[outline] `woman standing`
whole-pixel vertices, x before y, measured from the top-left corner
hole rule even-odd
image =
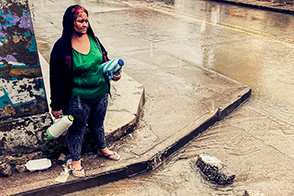
[[[74,124],[68,129],[66,138],[72,161],[71,169],[74,176],[80,177],[84,177],[85,173],[81,165],[81,153],[83,138],[86,131],[87,124],[98,146],[98,154],[113,160],[119,160],[119,155],[109,150],[106,146],[103,124],[107,108],[108,100],[108,94],[110,90],[110,84],[107,78],[104,77],[101,64],[109,60],[105,49],[93,32],[88,20],[88,13],[86,9],[78,5],[68,7],[63,16],[63,30],[62,35],[55,44],[51,53],[50,62],[50,73],[51,101],[52,115],[56,118],[60,118],[61,115],[72,115],[74,118]],[[113,80],[118,81],[121,77],[120,73],[119,75],[114,75]]]

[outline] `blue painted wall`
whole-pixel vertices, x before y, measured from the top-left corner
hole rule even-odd
[[[48,111],[44,85],[39,61],[36,41],[35,39],[32,21],[27,1],[22,1],[23,3],[7,0],[9,1],[1,2],[0,13],[0,122],[6,119],[32,115],[33,114],[40,114]]]
[[[37,48],[31,16],[27,0],[0,0],[0,90],[0,156],[4,155],[28,153],[38,150],[43,144],[46,139],[46,129],[52,122],[48,109],[44,84],[38,54]]]

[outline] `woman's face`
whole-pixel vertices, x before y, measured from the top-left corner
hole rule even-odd
[[[74,29],[75,33],[80,34],[78,35],[82,35],[86,33],[89,25],[88,21],[88,17],[86,13],[84,12],[80,12],[77,17],[75,21],[74,22]]]

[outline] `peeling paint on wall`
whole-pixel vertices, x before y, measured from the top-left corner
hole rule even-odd
[[[0,9],[0,79],[0,120],[7,119],[13,117],[18,117],[41,113],[48,111],[44,86],[38,55],[37,46],[34,34],[33,26],[27,1],[12,1],[6,1]]]
[[[46,130],[52,121],[48,111],[45,89],[38,54],[37,46],[35,38],[31,16],[28,4],[28,0],[0,0],[0,155],[15,153],[28,153],[38,149],[43,143],[46,138]]]

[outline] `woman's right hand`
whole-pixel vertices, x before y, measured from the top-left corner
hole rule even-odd
[[[51,112],[55,119],[59,119],[61,116],[62,114],[63,116],[63,111],[62,110],[58,111],[54,111],[52,110]]]

